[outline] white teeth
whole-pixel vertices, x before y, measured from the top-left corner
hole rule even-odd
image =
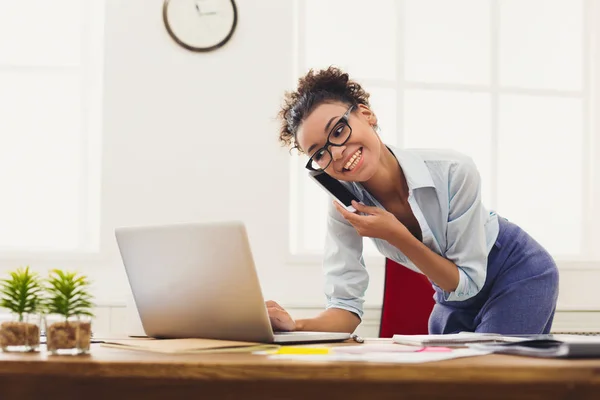
[[[361,149],[358,149],[344,167],[346,169],[350,170],[354,169],[360,160],[362,153]]]

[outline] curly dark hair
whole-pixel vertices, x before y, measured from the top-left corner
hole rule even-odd
[[[278,114],[281,125],[279,135],[279,139],[283,146],[303,152],[296,141],[296,134],[299,126],[318,105],[326,103],[340,102],[349,106],[362,104],[370,108],[369,95],[357,82],[350,79],[348,74],[336,67],[331,66],[326,69],[315,71],[311,68],[307,74],[298,80],[298,88],[294,91],[285,93],[284,103]]]

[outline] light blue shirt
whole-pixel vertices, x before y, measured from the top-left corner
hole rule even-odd
[[[463,301],[476,295],[485,283],[487,268],[487,257],[498,236],[499,228],[497,215],[484,207],[481,200],[481,180],[476,166],[468,156],[449,150],[403,150],[390,147],[405,174],[409,190],[408,201],[421,229],[423,242],[428,248],[456,264],[459,272],[459,284],[454,292],[444,292],[445,301]],[[327,299],[327,308],[341,308],[357,314],[362,320],[363,310],[363,298],[369,282],[369,278],[362,255],[363,239],[330,203],[327,221],[327,231],[324,255],[325,292]],[[399,263],[416,272],[422,273],[400,250],[384,240],[372,239],[382,255]],[[343,182],[364,205],[383,207],[359,182]]]

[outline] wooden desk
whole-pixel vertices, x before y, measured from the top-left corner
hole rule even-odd
[[[107,348],[93,344],[92,355],[80,357],[52,357],[45,353],[21,354],[0,353],[0,396],[1,400],[16,399],[118,399],[182,399],[187,398],[234,399],[359,399],[363,400],[396,399],[528,399],[600,399],[600,360],[549,360],[497,355],[450,360],[435,363],[415,364],[330,363],[268,360],[265,356],[246,354],[167,355]]]

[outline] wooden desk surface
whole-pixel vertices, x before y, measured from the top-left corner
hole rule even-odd
[[[170,355],[109,348],[93,345],[90,356],[66,357],[49,356],[45,352],[26,354],[0,353],[0,399],[21,399],[38,398],[42,393],[45,398],[142,398],[146,399],[165,398],[235,398],[266,399],[270,398],[385,399],[423,398],[500,399],[600,399],[600,360],[550,360],[500,355],[492,355],[419,364],[397,364],[342,362],[314,362],[270,360],[263,356],[241,353],[234,354]]]

